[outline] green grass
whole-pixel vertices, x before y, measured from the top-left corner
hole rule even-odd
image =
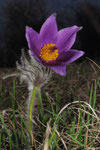
[[[54,74],[50,82],[38,93],[37,97],[38,99],[38,103],[36,103],[35,110],[33,117],[34,120],[33,125],[33,133],[37,146],[37,150],[84,150],[100,148],[100,113],[99,109],[100,107],[99,103],[100,93],[99,89],[100,85],[100,81],[99,79],[100,75],[100,71],[90,64],[87,65],[87,61],[78,65],[74,64],[67,68],[67,73],[66,77],[62,77]],[[0,84],[0,150],[7,150],[5,149],[14,150],[34,150],[34,146],[32,146],[32,141],[26,118],[26,104],[28,92],[25,83],[21,84],[17,78],[11,78],[13,79],[8,79],[4,81]],[[10,85],[8,89],[9,83]]]

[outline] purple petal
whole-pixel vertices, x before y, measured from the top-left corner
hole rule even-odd
[[[60,51],[61,50],[66,49],[66,51],[70,49],[74,43],[76,38],[76,34],[78,30],[79,31],[81,28],[82,27],[73,26],[71,27],[70,27],[63,29],[58,32],[57,37],[56,45]]]
[[[52,14],[44,23],[41,28],[40,33],[40,40],[42,41],[43,45],[46,44],[55,43],[57,36],[57,29],[56,18],[56,14]]]
[[[40,41],[39,43],[38,33],[31,28],[30,27],[26,27],[26,37],[28,44],[29,49],[32,51],[33,56],[38,57],[40,51],[41,45]]]
[[[53,71],[63,76],[67,75],[66,74],[66,65],[62,65],[60,66],[55,66],[49,67],[53,70],[55,70]]]
[[[57,61],[61,63],[63,65],[71,63],[79,58],[84,55],[84,52],[83,51],[73,50],[72,49],[66,52],[63,52],[59,54],[59,57]]]

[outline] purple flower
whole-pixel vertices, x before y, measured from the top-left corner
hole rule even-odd
[[[32,54],[38,62],[39,62],[44,65],[49,67],[55,71],[57,73],[61,75],[66,75],[66,64],[68,64],[74,61],[83,55],[84,53],[85,52],[81,51],[71,49],[71,48],[74,43],[76,38],[76,34],[81,28],[74,25],[74,26],[62,29],[63,30],[58,31],[56,21],[56,14],[52,14],[44,23],[41,28],[40,33],[38,33],[31,28],[30,27],[26,27],[26,37],[28,44],[29,48],[32,52]]]

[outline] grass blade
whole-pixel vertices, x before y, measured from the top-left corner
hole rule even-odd
[[[7,134],[9,139],[9,142],[10,150],[12,149],[12,143],[11,136],[9,132],[5,123],[4,124],[4,120],[1,114],[0,115],[0,119],[2,123]]]

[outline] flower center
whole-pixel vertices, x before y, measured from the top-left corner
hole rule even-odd
[[[42,48],[40,54],[41,59],[47,62],[54,61],[56,60],[59,54],[58,55],[58,50],[55,44],[45,44]]]

